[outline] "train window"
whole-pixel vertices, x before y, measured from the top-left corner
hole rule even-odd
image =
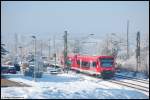
[[[82,65],[83,66],[87,65],[86,64],[83,60]]]
[[[83,61],[82,63],[82,67],[87,67],[85,68],[90,67],[90,63],[88,62]]]
[[[93,62],[92,65],[92,67],[96,67],[96,62]]]
[[[111,58],[104,58],[99,60],[101,60],[101,63],[102,67],[111,67],[113,64],[113,59]]]

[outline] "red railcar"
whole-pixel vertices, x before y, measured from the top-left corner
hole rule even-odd
[[[68,60],[72,61],[71,62],[71,69],[79,71],[86,72],[91,74],[103,76],[101,77],[105,78],[109,78],[113,77],[115,71],[115,67],[114,58],[113,56],[91,56],[75,55],[69,55],[68,58]]]

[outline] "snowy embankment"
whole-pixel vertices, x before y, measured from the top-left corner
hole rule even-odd
[[[44,74],[43,78],[38,79],[36,83],[35,81],[34,83],[33,78],[29,77],[25,77],[21,75],[17,76],[19,77],[12,78],[8,78],[11,80],[24,83],[33,86],[31,87],[11,87],[1,88],[1,98],[18,98],[39,99],[53,99],[51,98],[58,99],[64,99],[68,98],[77,99],[93,99],[91,98],[100,99],[147,99],[150,97],[136,90],[111,83],[106,81],[100,80],[79,74],[74,74],[76,73],[69,72],[68,74],[64,73],[65,74],[52,75],[48,74]]]

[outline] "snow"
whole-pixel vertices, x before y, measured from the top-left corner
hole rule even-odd
[[[129,88],[115,84],[99,79],[100,80],[91,77],[79,74],[74,73],[72,72],[67,73],[69,74],[65,73],[55,75],[51,75],[47,73],[44,74],[42,78],[37,79],[37,82],[33,81],[33,78],[29,77],[26,77],[20,74],[17,74],[19,75],[14,77],[12,76],[8,79],[15,81],[24,83],[33,86],[31,87],[9,87],[1,88],[1,98],[13,98],[32,99],[77,99],[147,99],[150,97],[149,96],[139,91]]]

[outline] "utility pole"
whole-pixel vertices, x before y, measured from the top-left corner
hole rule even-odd
[[[111,32],[110,37],[110,43],[111,51],[111,55],[113,55],[113,41],[112,37],[113,39],[112,34]]]
[[[19,47],[20,49],[21,56],[20,54],[21,58],[21,65],[22,63],[22,52],[23,54],[22,50],[22,46]]]
[[[140,66],[140,32],[137,32],[137,39],[136,37],[137,42],[136,55],[137,66],[136,67],[136,71],[137,73]]]
[[[67,31],[63,31],[65,32],[64,39],[64,69],[66,67],[67,61]]]
[[[17,52],[18,48],[17,50],[18,44],[18,36],[19,35],[15,34],[15,55],[17,55],[18,51]]]
[[[73,52],[75,56],[76,53],[76,44],[74,39],[74,45]]]
[[[17,59],[18,53],[18,48],[17,50],[18,46],[18,35],[16,33],[14,39],[15,37],[15,63],[17,63],[17,61],[18,57]]]
[[[51,42],[50,38],[48,41],[49,41],[49,61],[51,56],[50,53],[50,40]]]
[[[106,50],[107,48],[106,53],[107,56],[109,52],[108,47],[108,37],[107,39],[107,41],[106,39],[107,43]],[[108,36],[108,34],[106,35]]]
[[[145,59],[146,63],[146,75],[149,76],[149,32],[146,36],[146,43],[145,44],[146,50],[145,54],[146,52],[146,61]]]
[[[54,52],[55,64],[55,68],[56,66],[56,52],[55,41],[55,35],[54,37]]]
[[[35,73],[36,67],[36,37],[34,36],[32,36],[34,43],[34,50],[35,48],[34,57],[34,81],[36,81],[36,71]]]
[[[41,42],[41,58],[43,54],[42,55],[43,46],[42,39]]]
[[[129,30],[129,19],[127,22],[127,60],[129,57],[129,36],[128,38]]]
[[[75,38],[74,43],[74,53],[75,55],[80,53],[80,52],[79,48],[80,50],[79,46],[80,48],[79,44],[80,45],[79,40],[76,40]],[[65,41],[64,43],[64,48],[65,46]]]
[[[76,54],[80,54],[81,52],[81,45],[79,39],[77,39],[76,42]]]

